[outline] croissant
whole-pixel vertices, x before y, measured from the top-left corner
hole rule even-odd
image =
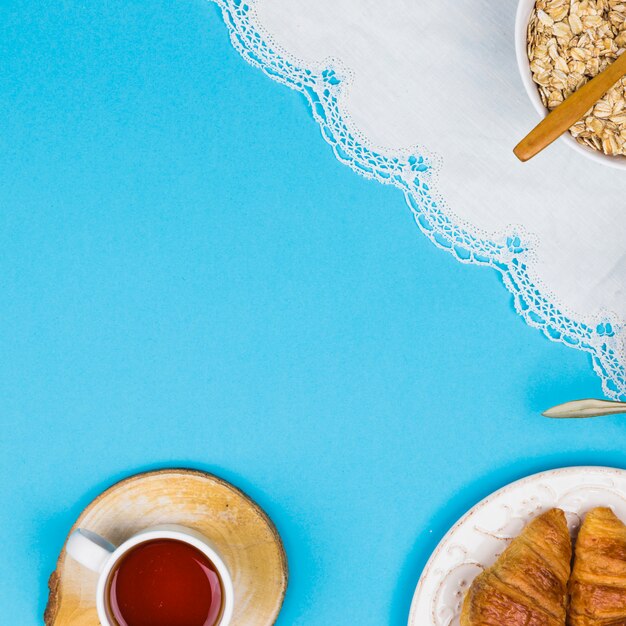
[[[566,626],[567,585],[570,574],[572,547],[564,513],[558,509],[552,509],[532,520],[502,554],[493,566],[487,569],[474,580],[464,600],[460,622],[461,626]]]
[[[570,607],[568,613],[568,626],[626,626],[626,527],[609,508],[596,508],[588,513],[581,527],[576,544],[574,565],[570,582]]]

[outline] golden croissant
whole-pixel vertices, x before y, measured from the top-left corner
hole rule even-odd
[[[626,527],[609,508],[596,508],[588,513],[581,527],[576,544],[574,565],[570,582],[570,605],[568,613],[568,626],[626,626]]]
[[[474,580],[464,600],[460,622],[462,626],[566,626],[567,588],[570,571],[572,550],[570,537],[564,513],[558,509],[552,509],[532,520],[518,537],[514,539],[492,567],[488,568]]]

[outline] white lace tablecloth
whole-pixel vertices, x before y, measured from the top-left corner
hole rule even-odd
[[[408,0],[259,0],[245,3],[237,0],[214,0],[220,5],[234,45],[247,61],[261,68],[272,78],[306,95],[324,136],[341,161],[363,175],[394,186],[403,193],[420,229],[437,245],[451,252],[462,262],[489,265],[500,271],[521,315],[551,339],[588,352],[609,396],[626,398],[626,173],[593,163],[559,142],[528,164],[520,164],[511,153],[514,145],[538,120],[518,75],[514,47],[515,0],[439,0],[427,2]]]

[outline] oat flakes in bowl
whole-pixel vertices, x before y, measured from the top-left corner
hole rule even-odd
[[[537,0],[531,12],[527,34],[527,51],[533,80],[537,85],[542,103],[550,110],[556,108],[562,101],[604,69],[626,49],[626,0]],[[585,117],[571,128],[570,132],[579,143],[610,156],[626,156],[626,79],[622,79],[586,113]]]

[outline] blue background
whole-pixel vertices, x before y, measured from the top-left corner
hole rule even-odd
[[[404,624],[418,576],[433,547],[458,516],[489,492],[525,474],[565,464],[625,464],[621,419],[571,422],[547,421],[538,411],[570,398],[602,395],[586,355],[549,342],[515,315],[510,298],[493,271],[461,265],[421,237],[399,192],[360,178],[335,160],[300,96],[276,84],[243,61],[231,47],[217,7],[202,0],[33,3],[25,0],[6,0],[0,4],[0,107],[0,416],[2,428],[0,455],[1,624],[40,625],[47,594],[46,583],[70,525],[93,497],[116,480],[146,468],[187,465],[215,472],[250,493],[274,519],[284,539],[292,577],[279,625]]]

